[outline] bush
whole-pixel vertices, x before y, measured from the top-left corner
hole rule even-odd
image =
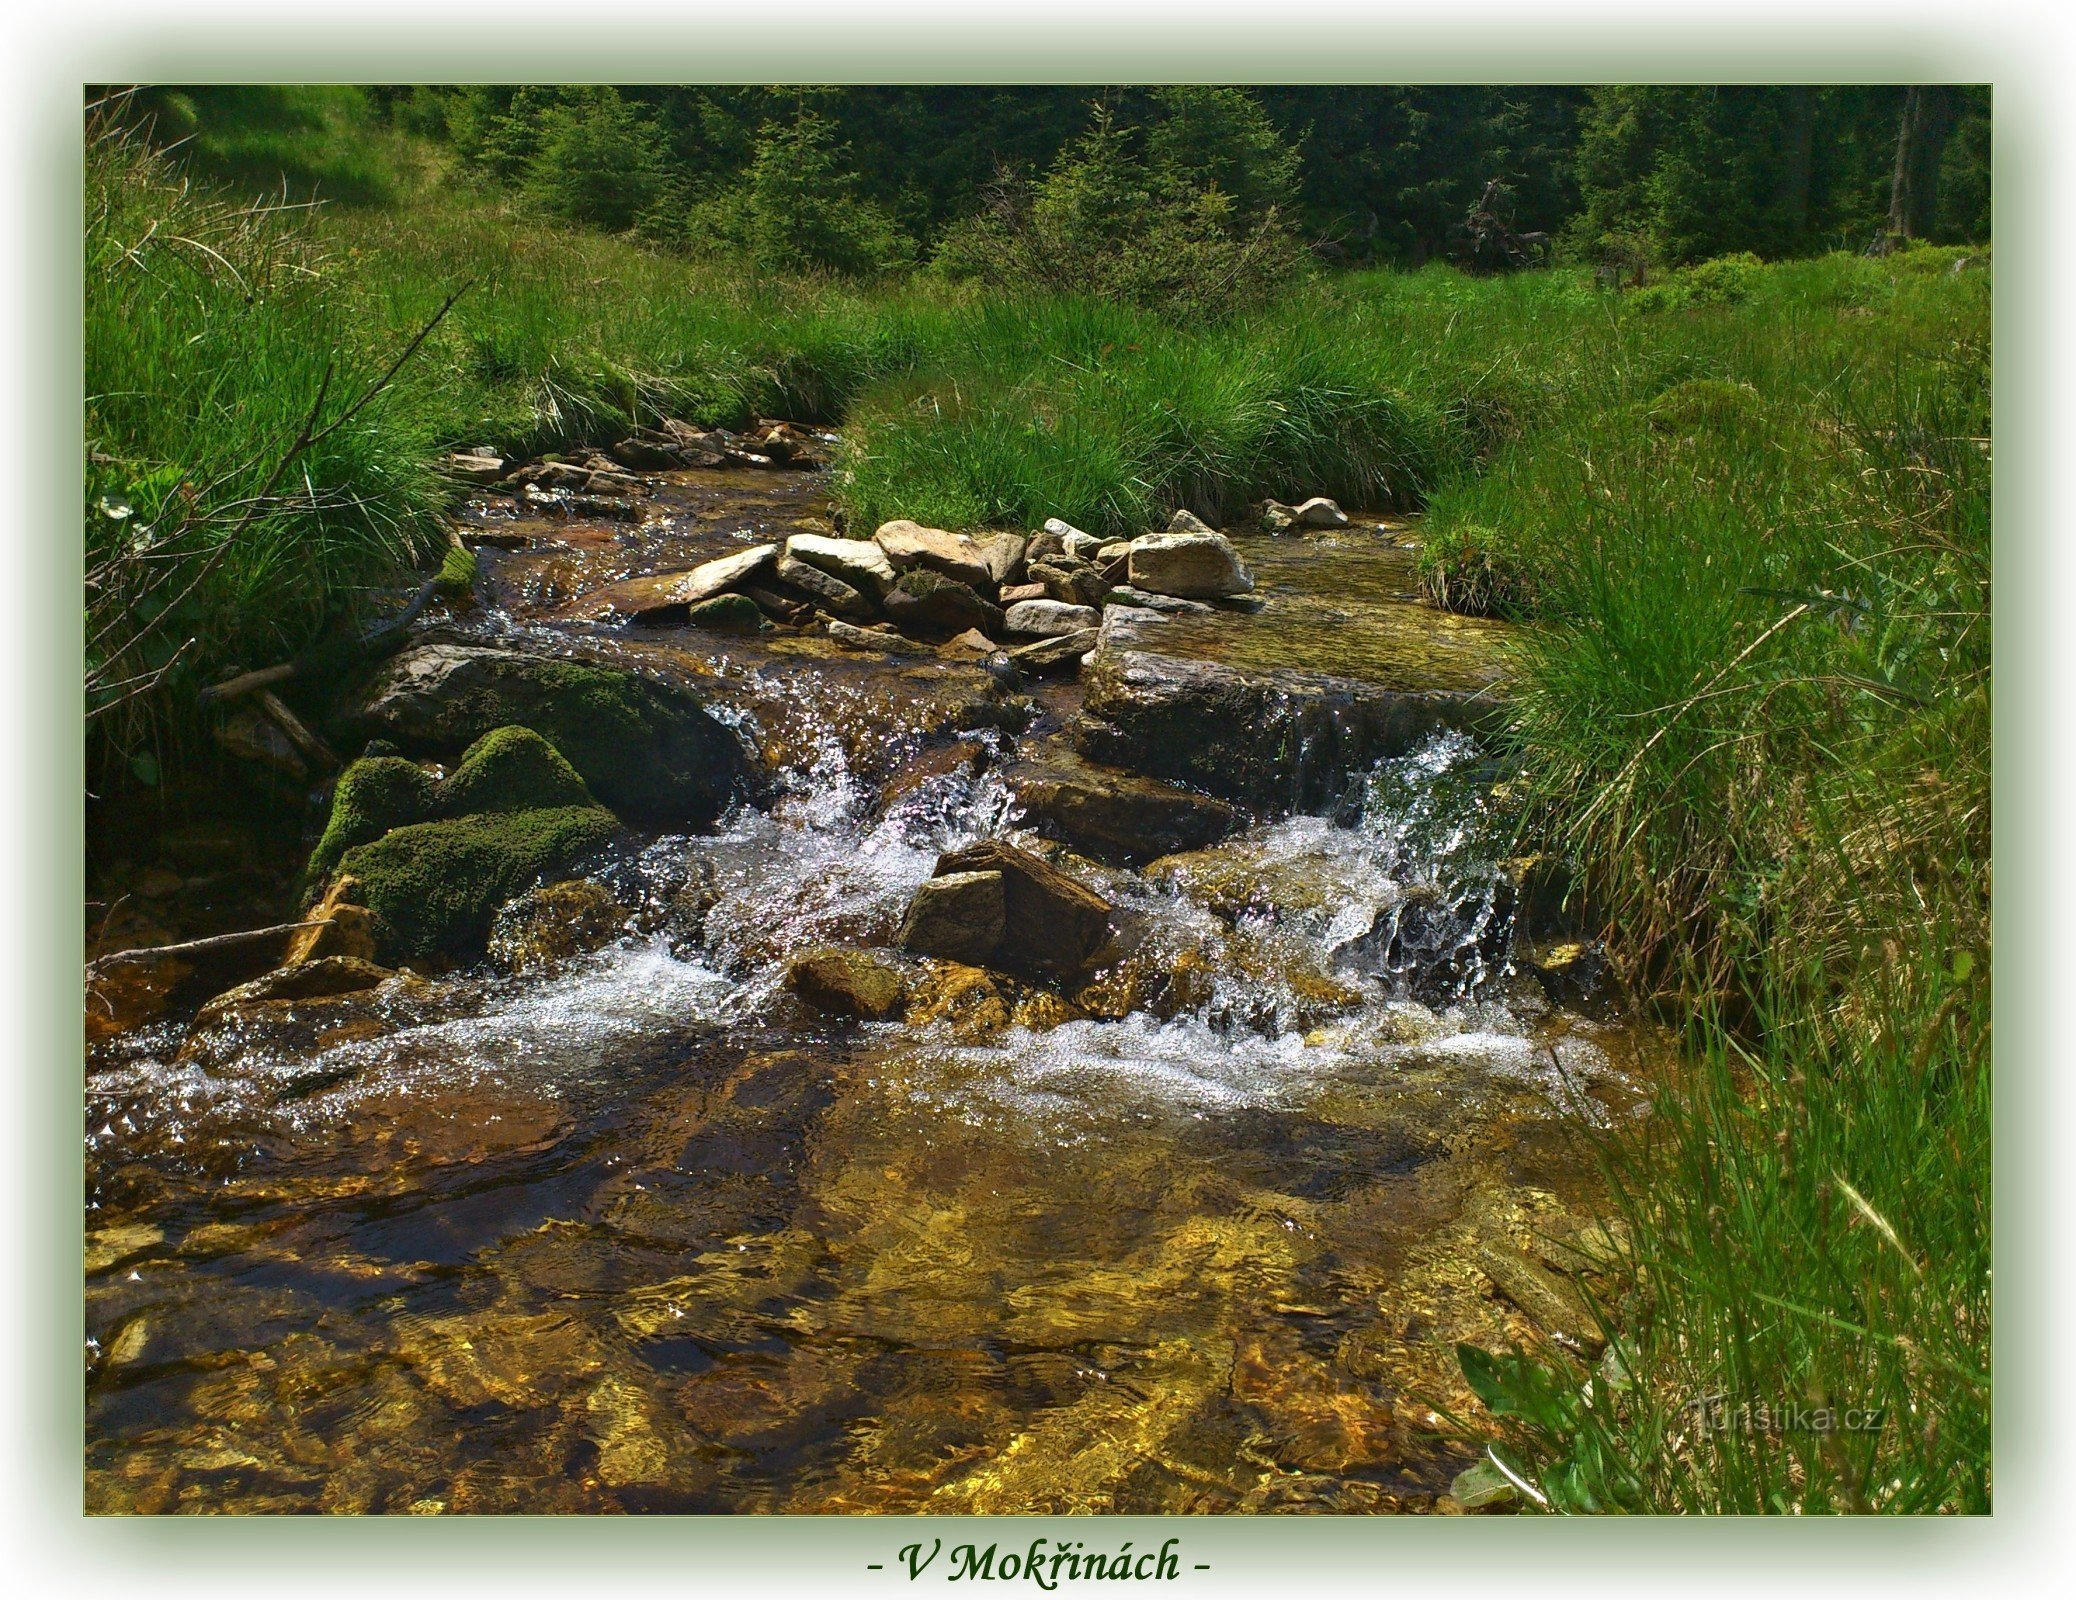
[[[619,232],[627,230],[664,194],[666,166],[663,139],[650,122],[610,87],[577,93],[544,111],[538,119],[537,143],[522,164],[522,193],[529,203],[557,220]]]

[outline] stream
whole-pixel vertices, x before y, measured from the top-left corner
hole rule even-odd
[[[985,693],[983,665],[950,650],[876,654],[803,632],[736,637],[568,620],[570,602],[599,586],[832,524],[820,474],[712,470],[659,474],[639,523],[542,515],[490,494],[465,516],[483,539],[475,604],[440,620],[458,638],[531,641],[696,687],[776,773],[771,794],[702,835],[638,835],[597,868],[618,920],[598,949],[532,951],[219,1023],[169,1017],[91,1047],[87,1075],[86,1502],[90,1512],[1376,1512],[1433,1510],[1479,1446],[1449,1419],[1476,1414],[1453,1349],[1537,1335],[1478,1262],[1493,1242],[1529,1256],[1593,1216],[1598,1184],[1581,1127],[1636,1113],[1667,1044],[1533,971],[1506,892],[1503,777],[1470,732],[1441,728],[1339,782],[1331,803],[1262,819],[1209,847],[1120,865],[1064,855],[1030,831],[1008,772],[1059,743],[1082,694],[1073,678],[1036,684],[1029,726],[946,729],[945,705]],[[1122,953],[1071,995],[957,969],[932,972],[903,1021],[850,1023],[813,1012],[784,983],[791,958],[819,945],[884,946],[941,852],[995,836],[1042,849],[1113,903]],[[1429,674],[1477,684],[1494,627],[1418,607],[1407,520],[1361,516],[1334,535],[1239,539],[1264,606],[1149,627],[1178,656],[1367,678],[1390,667],[1413,617]]]

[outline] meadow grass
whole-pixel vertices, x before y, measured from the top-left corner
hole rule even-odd
[[[733,426],[765,414],[845,426],[834,490],[856,530],[898,515],[958,528],[1066,519],[1099,534],[1152,528],[1179,505],[1228,521],[1264,495],[1425,507],[1423,575],[1439,599],[1523,621],[1511,734],[1541,835],[1573,862],[1627,989],[1683,1029],[1688,1066],[1601,1148],[1631,1245],[1619,1288],[1616,1368],[1590,1384],[1556,1352],[1527,1352],[1486,1373],[1516,1467],[1559,1506],[1753,1510],[1979,1508],[1989,1501],[1989,272],[1948,250],[1722,269],[1616,298],[1569,270],[1474,282],[1449,271],[1345,274],[1298,284],[1268,312],[1206,328],[1072,296],[977,296],[913,277],[879,284],[760,278],[555,228],[458,191],[329,215],[256,211],[191,191],[134,145],[108,140],[87,166],[88,565],[113,575],[87,598],[109,683],[171,670],[95,721],[104,770],[192,746],[199,685],[301,648],[439,548],[442,448],[481,444],[514,456],[605,442],[662,414]],[[1883,1406],[1885,1426],[1850,1438],[1698,1431],[1685,1406],[1710,1394],[1737,1403]],[[395,383],[256,500],[328,380],[333,413],[467,285]]]

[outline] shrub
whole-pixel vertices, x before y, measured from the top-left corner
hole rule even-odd
[[[522,193],[531,205],[562,221],[624,232],[661,197],[665,186],[665,151],[662,138],[650,122],[611,87],[573,93],[540,114],[535,145],[522,164]]]
[[[845,149],[835,142],[833,124],[813,113],[804,112],[790,124],[770,124],[758,141],[747,173],[735,187],[690,209],[684,230],[692,248],[738,253],[769,272],[826,270],[855,275],[880,273],[912,262],[915,249],[884,209],[860,194],[855,174],[844,166]]]

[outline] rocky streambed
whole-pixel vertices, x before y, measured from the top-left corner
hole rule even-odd
[[[1126,549],[1066,529],[965,537],[899,524],[868,541],[835,524],[810,437],[780,428],[750,440],[638,437],[598,464],[465,465],[484,484],[460,518],[474,581],[387,658],[305,700],[306,717],[350,763],[303,831],[311,861],[278,918],[321,922],[247,949],[95,969],[87,1082],[87,1503],[94,1510],[1444,1511],[1476,1448],[1443,1414],[1474,1414],[1453,1345],[1554,1338],[1592,1356],[1593,1184],[1580,1125],[1630,1113],[1663,1043],[1592,1004],[1591,948],[1544,865],[1511,853],[1505,777],[1478,742],[1503,686],[1504,630],[1419,605],[1406,521],[1269,507],[1269,532],[1176,528]]]

